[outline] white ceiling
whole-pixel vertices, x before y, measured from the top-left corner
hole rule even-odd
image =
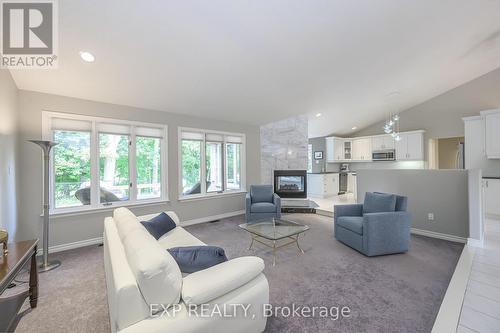
[[[361,128],[383,118],[387,112],[413,106],[492,70],[500,66],[500,0],[494,0],[343,0],[178,0],[174,1],[100,0],[59,0],[60,34],[59,70],[11,71],[19,88],[112,103],[253,124],[262,124],[294,115],[306,113],[310,115],[310,137],[334,133],[348,134],[353,126]],[[96,62],[92,64],[83,63],[78,54],[82,49],[95,53]],[[399,96],[390,99],[386,96],[393,91],[401,91]],[[317,118],[313,115],[320,112],[324,116]]]

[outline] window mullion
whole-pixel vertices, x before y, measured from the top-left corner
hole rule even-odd
[[[201,177],[200,181],[201,189],[201,194],[203,194],[203,195],[207,193],[206,182],[206,135],[204,135],[204,138],[201,145],[201,161],[200,166],[201,168],[200,173]]]
[[[135,202],[137,199],[137,195],[138,191],[137,186],[137,176],[136,153],[136,141],[135,126],[131,126],[131,133],[129,139],[129,180],[132,185],[129,189],[130,196],[129,200]]]
[[[91,139],[91,144],[90,142],[91,152],[90,156],[91,164],[91,207],[96,208],[100,205],[100,193],[99,156],[99,144],[97,126],[96,122],[92,120]]]
[[[222,171],[223,169],[222,175],[223,173],[222,190],[224,192],[226,192],[227,188],[226,182],[227,180],[227,170],[226,166],[227,160],[226,151],[226,142],[223,142],[222,147]]]
[[[50,154],[49,167],[50,172],[49,173],[49,194],[50,210],[54,210],[56,206],[55,193],[55,185],[56,179],[55,175],[54,154],[54,148],[52,148],[52,154]],[[54,131],[51,131],[50,137],[50,141],[55,141],[54,135]]]
[[[161,186],[161,198],[168,201],[168,189],[169,191],[168,184],[168,158],[167,160],[168,154],[168,132],[165,128],[163,135],[163,138],[160,143],[160,161],[161,161],[160,165],[161,169],[160,168]]]

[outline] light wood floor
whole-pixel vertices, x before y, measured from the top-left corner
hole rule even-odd
[[[457,331],[461,333],[468,332],[500,332],[500,220],[486,220],[485,227],[485,243],[483,248],[476,248],[472,262],[472,266],[462,308],[459,324]]]

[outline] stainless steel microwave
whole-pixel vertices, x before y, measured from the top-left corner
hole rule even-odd
[[[375,161],[394,161],[395,159],[395,150],[393,149],[389,150],[385,150],[373,151],[372,154],[372,160]]]

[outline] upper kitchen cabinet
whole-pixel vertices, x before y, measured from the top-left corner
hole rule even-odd
[[[390,135],[379,135],[381,136],[376,136],[372,137],[372,150],[374,151],[389,150],[395,149],[395,143],[394,138]]]
[[[485,147],[486,155],[488,159],[500,159],[500,110],[498,109],[496,110],[491,110],[480,112],[483,117],[485,134]]]
[[[326,137],[326,156],[327,162],[340,162],[347,161],[351,160],[351,140],[333,137]]]
[[[352,160],[355,161],[371,161],[372,159],[372,139],[370,138],[357,138],[352,140]]]
[[[424,160],[424,146],[423,131],[417,131],[413,132],[407,132],[399,134],[401,139],[395,143],[396,155],[396,160],[412,160],[417,161]]]
[[[463,118],[464,122],[465,132],[465,169],[482,169],[483,164],[486,157],[484,139],[485,141],[484,128],[484,121],[481,116],[477,116],[473,117],[469,117]]]

